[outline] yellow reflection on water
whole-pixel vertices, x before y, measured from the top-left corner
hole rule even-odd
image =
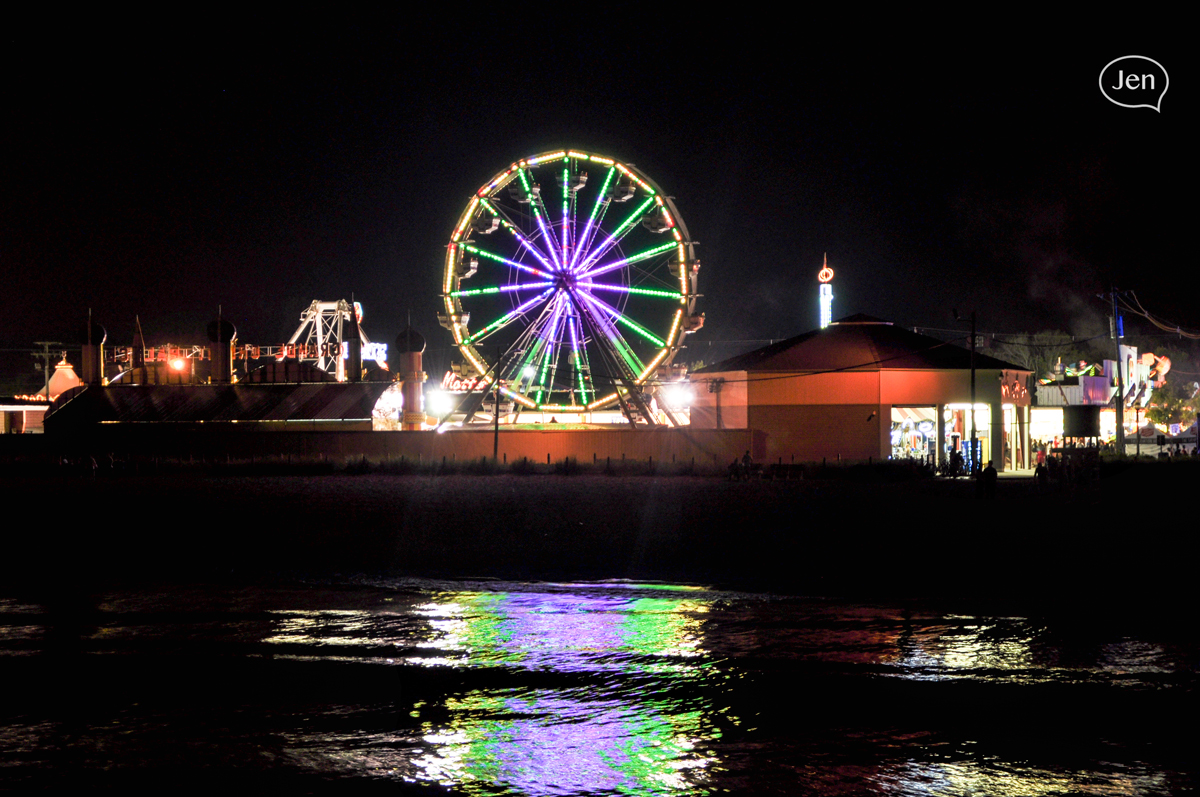
[[[1129,797],[1149,793],[1163,793],[1167,786],[1166,777],[1160,772],[1132,772],[1115,778],[1112,773],[1087,771],[1065,772],[1016,766],[1009,763],[968,762],[924,763],[909,762],[882,770],[873,777],[873,792],[885,795],[987,795],[991,797],[1044,797],[1066,795],[1089,795],[1097,797]]]
[[[293,610],[272,610],[272,614],[280,615],[272,633],[263,638],[263,643],[276,644],[361,646],[378,645],[381,640],[369,633],[377,624],[376,615],[358,610]]]

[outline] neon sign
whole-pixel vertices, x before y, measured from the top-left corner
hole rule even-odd
[[[824,259],[823,266],[818,275],[818,279],[821,284],[819,288],[820,318],[820,328],[824,329],[831,324],[833,296],[831,282],[835,273],[827,265],[827,255]]]
[[[479,376],[465,377],[452,371],[447,371],[444,376],[441,384],[442,388],[448,392],[459,393],[466,393],[479,389],[484,384]]]

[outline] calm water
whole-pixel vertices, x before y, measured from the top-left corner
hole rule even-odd
[[[77,597],[9,596],[0,600],[0,669],[6,687],[0,707],[0,787],[22,790],[59,787],[67,780],[102,788],[148,790],[169,784],[243,782],[285,786],[292,791],[562,795],[585,794],[672,795],[727,793],[930,795],[1130,795],[1182,793],[1191,789],[1195,772],[1195,699],[1200,647],[1193,632],[1144,614],[1134,618],[997,616],[916,604],[866,604],[729,592],[689,586],[619,583],[550,584],[344,580],[302,584],[121,589]]]

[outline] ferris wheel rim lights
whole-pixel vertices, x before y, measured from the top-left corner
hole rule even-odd
[[[574,149],[561,149],[518,160],[486,182],[473,195],[454,228],[447,248],[442,293],[446,325],[463,356],[488,384],[499,383],[499,390],[523,406],[546,410],[586,412],[614,404],[635,385],[645,385],[659,366],[677,354],[684,334],[698,325],[681,323],[685,312],[692,313],[696,299],[694,246],[671,199],[633,167],[610,158]],[[533,291],[513,300],[513,308],[471,333],[462,299],[477,307],[480,297],[510,297]],[[550,194],[544,195],[532,169],[561,160],[562,169],[550,168],[561,189],[561,217],[552,216]],[[494,334],[510,335],[514,323],[520,335],[492,366],[476,346]],[[670,233],[668,241],[625,256],[621,248],[639,224],[652,234]],[[676,310],[666,317],[651,309],[643,313],[663,318],[661,327],[631,319],[629,306],[660,301],[675,302]],[[462,286],[487,261],[492,275],[499,266],[509,268],[508,282],[475,288]],[[605,214],[640,191],[644,196],[614,229],[604,227]],[[504,254],[485,248],[470,236],[502,231],[509,243]],[[604,180],[589,183],[584,163],[604,168]],[[589,210],[578,208],[586,187],[588,196],[599,185]],[[621,386],[605,395],[595,376]],[[633,344],[640,340],[657,350],[640,355]],[[594,295],[598,291],[618,295],[612,304]],[[675,289],[656,288],[654,281],[669,286],[674,279]],[[599,354],[599,371],[592,367],[593,354]],[[599,280],[620,274],[620,283]],[[627,341],[620,328],[637,333]],[[671,276],[661,275],[664,258]],[[503,190],[517,205],[505,204]],[[552,400],[570,393],[570,402]],[[535,378],[524,375],[534,366]]]

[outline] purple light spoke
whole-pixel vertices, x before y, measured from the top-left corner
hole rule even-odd
[[[551,254],[554,264],[555,270],[561,270],[563,266],[558,257],[557,251],[558,243],[552,232],[548,227],[545,222],[544,216],[546,212],[544,204],[539,196],[533,203],[534,216],[547,244],[547,249]]]
[[[519,231],[516,225],[495,205],[487,201],[481,201],[481,206],[488,210],[498,217],[502,219],[502,226],[511,233],[521,245],[544,266],[551,272],[555,271],[555,267],[549,262],[541,251]]]
[[[578,271],[585,273],[589,267],[601,258],[618,242],[624,238],[653,202],[653,198],[649,198],[630,214],[627,218],[605,241],[599,248],[589,254],[579,267]]]
[[[535,304],[543,299],[552,292],[547,290],[520,305],[516,308],[465,340],[464,344],[472,344],[480,340],[485,336],[507,325],[513,319],[522,314]]]
[[[621,342],[638,365],[636,370],[640,371],[642,367],[641,361],[625,341],[613,322],[618,321],[626,325],[660,347],[665,343],[613,307],[593,296],[585,292],[580,295],[611,317],[609,323],[615,334],[615,338]]]
[[[579,274],[579,278],[590,278],[614,270],[623,266],[643,261],[672,250],[678,245],[674,242],[665,244],[649,249],[614,262],[585,271]]]
[[[592,244],[589,236],[593,234],[593,229],[598,213],[602,219],[604,215],[602,208],[606,213],[608,205],[604,201],[608,188],[615,173],[615,167],[610,166],[606,174],[605,180],[599,191],[592,211],[587,222],[582,236],[576,240],[576,247],[569,266],[567,270],[574,271],[582,254]]]

